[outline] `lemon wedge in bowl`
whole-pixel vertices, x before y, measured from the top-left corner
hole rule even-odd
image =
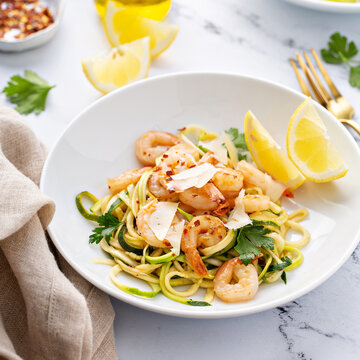
[[[297,109],[292,116],[287,131],[287,150],[289,157],[302,174],[308,179],[315,182],[328,182],[345,176],[348,170],[342,157],[331,142],[327,134],[326,128],[310,98],[307,98]]]
[[[135,81],[146,77],[149,70],[151,60],[150,55],[149,38],[145,37],[136,41],[113,48],[109,53],[100,53],[82,60],[83,71],[88,79],[95,88],[104,93],[107,93],[120,87]]]
[[[134,11],[121,5],[116,4],[114,1],[109,1],[106,8],[106,12],[103,21],[106,34],[111,45],[116,46],[130,42],[148,36],[150,39],[150,43],[151,55],[153,58],[159,55],[169,47],[176,37],[178,30],[176,26],[170,24],[141,17]]]
[[[245,117],[245,140],[251,155],[257,166],[261,170],[269,174],[275,179],[285,184],[289,190],[293,190],[297,188],[305,182],[305,178],[294,165],[290,160],[286,154],[270,135],[269,133],[251,111],[248,111]]]

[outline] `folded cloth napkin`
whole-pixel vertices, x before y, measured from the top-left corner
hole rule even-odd
[[[5,108],[0,108],[0,359],[100,359],[104,360],[117,358],[114,342],[113,329],[114,312],[108,296],[90,284],[73,270],[47,240],[45,230],[53,217],[55,206],[52,200],[40,192],[38,187],[41,173],[45,158],[45,150],[32,131],[15,111]]]

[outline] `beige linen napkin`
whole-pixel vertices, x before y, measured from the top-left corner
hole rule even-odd
[[[55,210],[53,201],[41,193],[38,188],[41,172],[45,158],[45,150],[32,131],[15,111],[5,108],[0,108],[0,358],[11,359],[117,359],[113,331],[114,312],[108,297],[75,272],[48,242],[44,231],[50,222]]]

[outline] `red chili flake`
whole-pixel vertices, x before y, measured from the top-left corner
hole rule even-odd
[[[170,176],[174,174],[173,173],[170,169],[169,171],[166,171],[166,175]]]
[[[166,240],[165,239],[164,244],[167,246],[171,246],[170,242]]]
[[[166,178],[166,181],[171,181],[172,179],[173,178],[170,177]]]
[[[38,31],[46,28],[54,22],[54,18],[49,8],[37,0],[27,0],[23,1],[13,0],[0,0],[0,38],[8,37],[14,39],[21,39]],[[15,36],[10,33],[6,36],[7,33],[12,30],[15,30]]]
[[[139,200],[136,200],[136,203],[139,204]]]
[[[188,168],[191,168],[196,167],[195,163],[194,165],[192,165]]]
[[[285,189],[282,195],[290,198],[294,198],[294,195],[289,189]]]
[[[210,227],[209,232],[212,236],[215,232],[215,229],[214,228],[211,228]]]
[[[223,237],[222,235],[219,235],[219,236],[220,241]]]
[[[200,226],[200,220],[196,220],[194,223],[194,224],[196,227]]]
[[[173,252],[172,257],[176,256]]]
[[[168,189],[169,193],[173,193],[176,191],[172,188]]]
[[[163,154],[164,159],[165,158],[168,158],[168,155],[167,154]]]
[[[180,132],[184,131],[186,128],[187,127],[183,127],[183,128],[177,130]]]
[[[143,154],[144,155],[148,154],[144,151]]]
[[[188,233],[188,229],[185,228],[183,231],[184,234],[187,234]]]
[[[193,199],[194,198],[200,196],[197,194],[192,194]]]

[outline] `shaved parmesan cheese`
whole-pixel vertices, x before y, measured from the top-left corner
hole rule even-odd
[[[202,188],[214,175],[217,171],[219,170],[212,165],[207,163],[197,166],[193,167],[178,174],[170,176],[175,181],[175,186],[171,183],[167,185],[168,189],[175,187],[177,192],[180,192],[192,187]]]
[[[235,201],[235,206],[233,210],[232,210],[230,214],[227,223],[224,225],[229,229],[235,230],[241,228],[246,225],[251,223],[252,221],[246,213],[244,209],[243,198],[245,193],[244,189],[242,189],[239,194]]]
[[[272,179],[270,175],[266,174],[265,175],[265,194],[270,197],[270,199],[274,202],[276,202],[282,195],[286,187],[285,185],[279,182]]]
[[[236,169],[238,162],[238,153],[236,148],[229,136],[224,132],[222,134],[223,140],[224,138],[225,145],[229,154],[232,165],[234,169]]]
[[[154,232],[155,235],[158,240],[164,240],[168,232],[171,225],[176,212],[177,211],[178,203],[170,202],[158,202],[156,206],[156,210],[151,214],[149,224],[150,229]]]
[[[228,163],[227,152],[226,148],[223,146],[224,140],[222,137],[220,137],[213,140],[205,142],[201,141],[198,144],[209,150],[213,152],[216,159],[220,162],[225,165]]]
[[[183,141],[190,146],[196,150],[199,154],[203,156],[205,153],[199,148],[194,144],[193,144],[191,140],[186,137],[185,135],[181,134],[180,136]]]
[[[184,228],[185,222],[183,219],[182,221],[176,224],[171,226],[166,236],[166,240],[168,240],[172,246],[172,250],[177,256],[180,255],[181,240]]]

